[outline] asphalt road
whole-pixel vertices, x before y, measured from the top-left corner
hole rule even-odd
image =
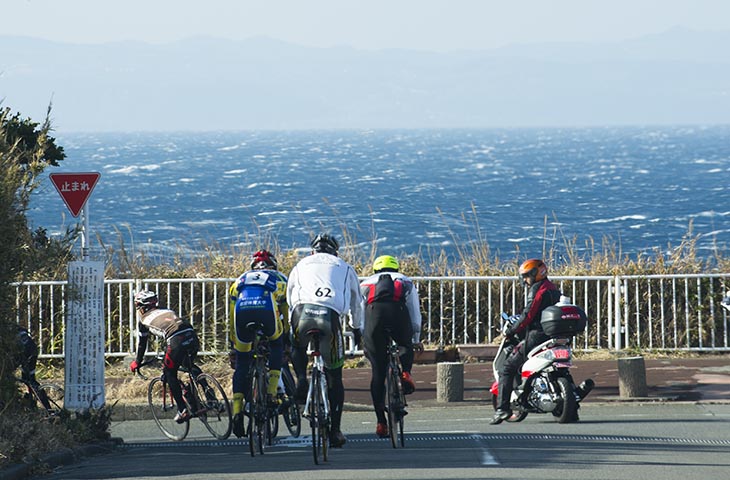
[[[179,443],[165,441],[152,420],[118,422],[112,426],[112,435],[123,438],[125,443],[109,454],[86,458],[75,464],[58,468],[44,479],[225,479],[260,478],[267,473],[271,478],[314,479],[461,479],[484,478],[509,479],[582,479],[641,480],[701,478],[705,480],[730,478],[730,404],[658,402],[654,403],[587,403],[581,408],[581,423],[564,425],[557,424],[551,415],[531,415],[520,424],[487,425],[493,410],[484,403],[462,403],[445,406],[412,408],[406,419],[406,449],[393,449],[388,441],[374,437],[374,414],[363,411],[345,411],[342,427],[349,439],[344,448],[330,451],[330,460],[325,465],[315,466],[307,437],[296,439],[283,437],[262,456],[250,457],[246,441],[232,439],[222,442],[212,441],[208,433],[196,424],[187,440]]]

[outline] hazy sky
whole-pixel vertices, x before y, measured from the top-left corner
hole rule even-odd
[[[526,43],[550,41],[613,41],[659,32],[678,26],[702,30],[730,30],[730,1],[722,0],[325,0],[3,0],[0,10],[0,34],[29,36],[78,43],[98,43],[130,39],[156,43],[172,41],[195,35],[209,35],[232,39],[263,35],[308,46],[326,47],[344,45],[367,49],[398,48],[443,51],[459,49],[489,49],[512,43]]]

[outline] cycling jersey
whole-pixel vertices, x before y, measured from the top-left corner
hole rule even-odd
[[[250,351],[253,334],[247,330],[246,324],[252,321],[262,325],[266,336],[271,340],[279,338],[283,333],[288,312],[286,301],[286,291],[287,277],[276,270],[250,270],[241,275],[231,286],[229,290],[230,308],[230,341],[233,348],[240,352]]]
[[[361,303],[358,277],[353,268],[348,264],[336,256],[324,253],[315,253],[302,259],[293,269],[290,273],[287,291],[287,301],[291,310],[300,304],[312,304],[327,307],[335,311],[341,316],[349,312],[351,313],[349,324],[353,329],[360,329],[363,322],[363,312]]]
[[[420,339],[421,326],[422,322],[418,292],[413,283],[407,276],[399,272],[381,272],[373,275],[364,280],[361,284],[362,302],[362,307],[365,311],[365,306],[374,302],[385,301],[404,302],[408,312],[412,328],[413,336],[412,341],[417,344]],[[389,282],[384,280],[383,275],[387,276],[392,280]],[[364,319],[367,323],[367,314]]]
[[[14,359],[15,367],[21,366],[21,378],[26,381],[36,384],[35,373],[38,354],[38,346],[32,338],[28,330],[18,325],[17,342],[18,346],[20,347]]]
[[[139,322],[139,337],[145,337],[150,333],[165,340],[167,340],[176,333],[188,329],[192,329],[192,326],[178,317],[174,311],[167,309],[158,309],[154,308],[141,315]]]
[[[180,319],[174,311],[167,309],[152,308],[140,316],[138,324],[138,345],[136,357],[137,362],[141,363],[147,348],[148,338],[149,332],[166,341],[169,347],[172,338],[190,332],[195,336],[195,332],[190,324]]]

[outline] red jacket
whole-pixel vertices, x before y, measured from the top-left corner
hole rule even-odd
[[[542,333],[542,327],[540,323],[542,311],[546,308],[557,303],[560,299],[561,293],[559,289],[551,282],[547,278],[532,285],[528,293],[527,302],[522,314],[521,313],[520,321],[511,328],[509,333],[517,335],[523,339],[528,331],[537,331]]]

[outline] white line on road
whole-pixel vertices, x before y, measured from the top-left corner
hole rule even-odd
[[[498,465],[499,463],[494,457],[491,453],[488,447],[484,445],[483,436],[479,435],[472,435],[471,438],[480,446],[481,450],[481,465]]]

